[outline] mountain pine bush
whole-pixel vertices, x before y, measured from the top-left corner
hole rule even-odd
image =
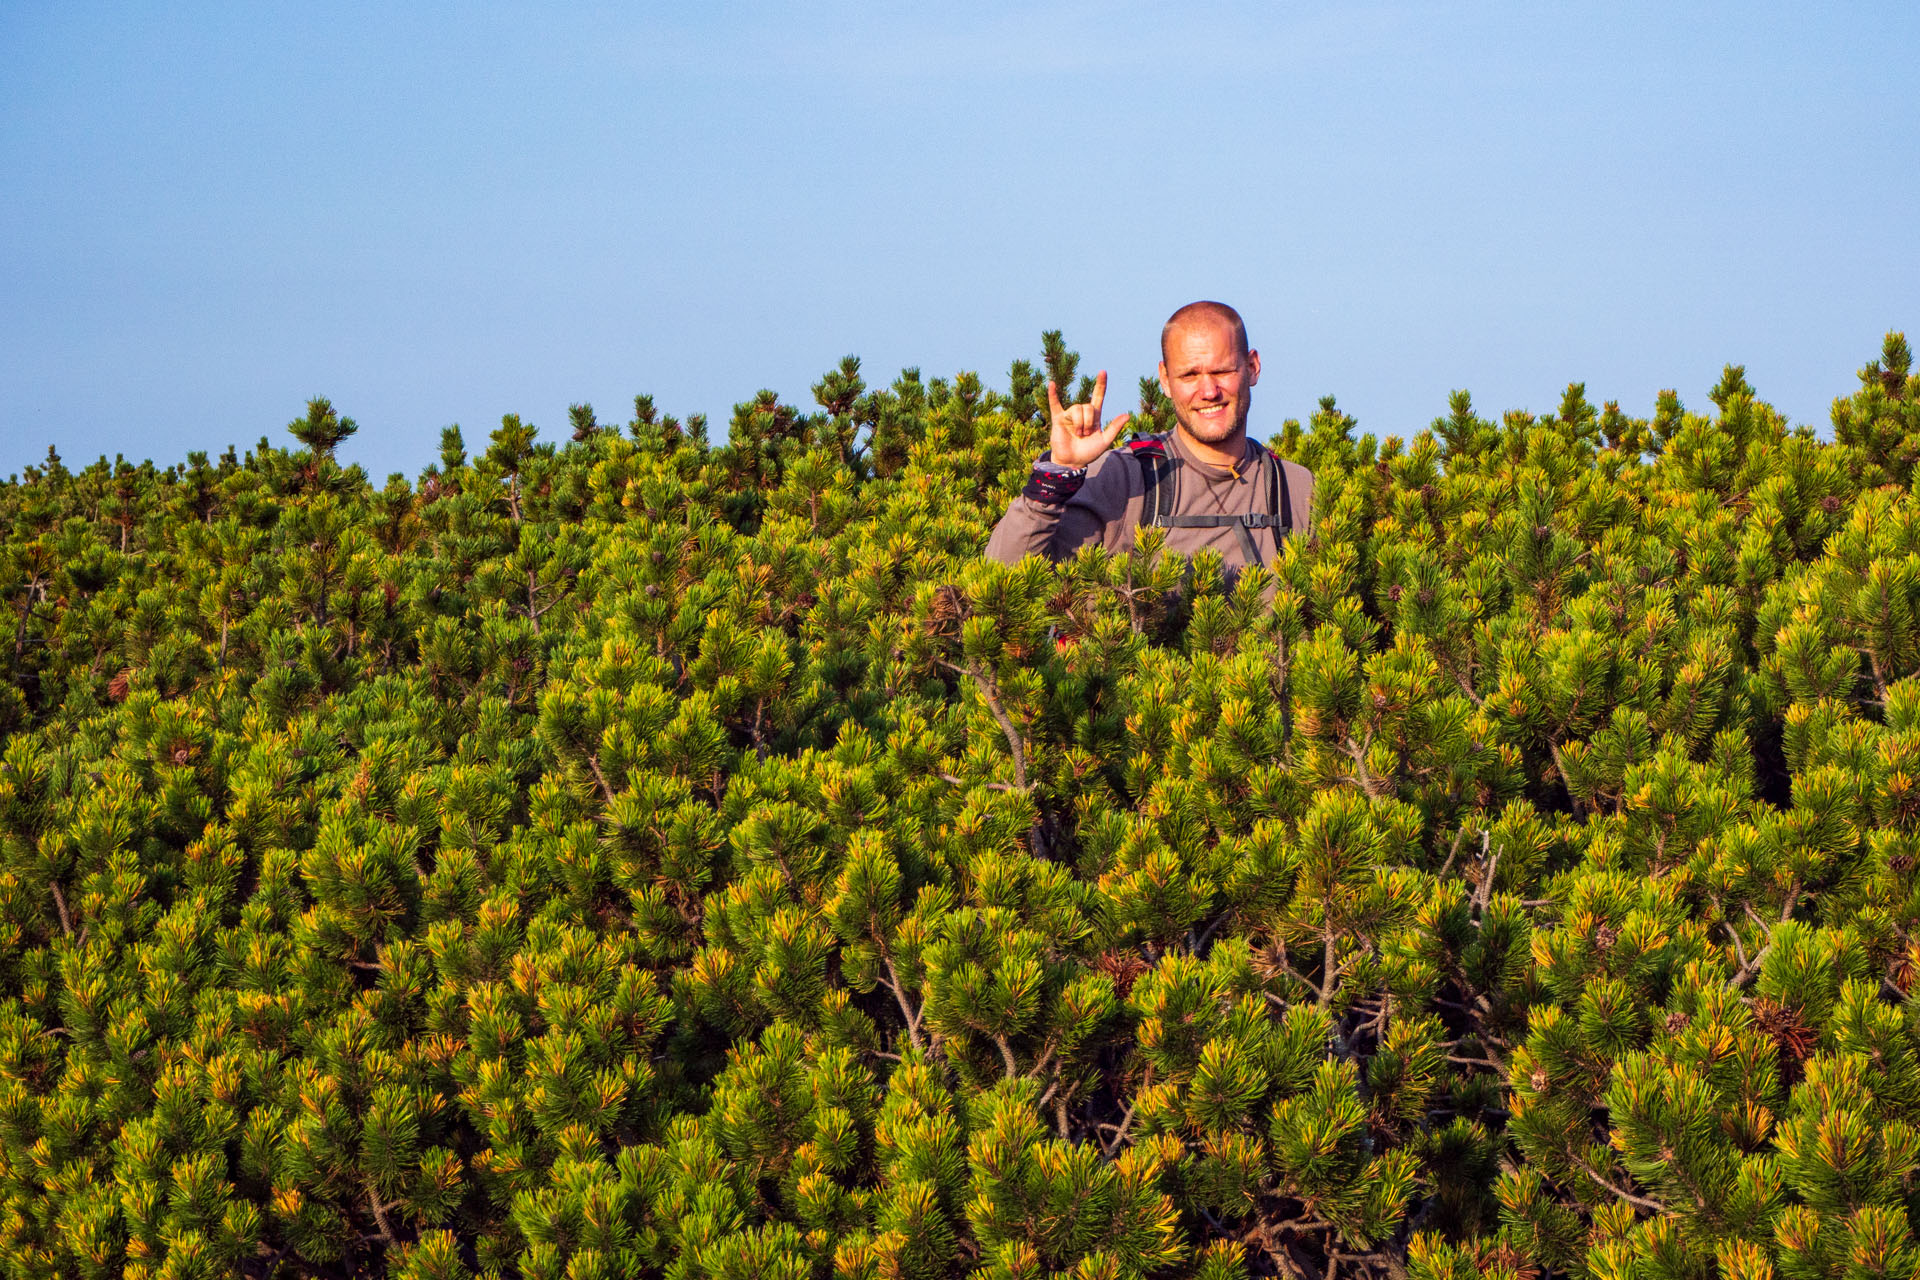
[[[288,427],[295,444],[168,465],[47,460],[0,487],[0,736],[0,1274],[10,1277],[786,1278],[1146,1277],[1440,1280],[1909,1280],[1920,1263],[1920,530],[1920,381],[1897,334],[1834,409],[1831,440],[1791,426],[1730,366],[1701,414],[1666,393],[1646,420],[1570,388],[1554,413],[1483,418],[1465,394],[1412,439],[1370,437],[1330,398],[1271,442],[1318,475],[1314,523],[1266,569],[1168,557],[1152,532],[1130,554],[1001,567],[977,554],[1043,438],[1042,382],[1073,383],[1079,358],[1053,333],[999,394],[970,373],[869,387],[852,357],[822,377],[809,410],[764,391],[736,409],[721,444],[639,396],[624,428],[576,405],[562,444],[511,415],[474,449],[451,427],[431,468],[378,486],[334,456],[355,425],[319,399]]]

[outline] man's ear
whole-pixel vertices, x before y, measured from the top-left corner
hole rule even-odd
[[[1158,363],[1158,377],[1161,388],[1167,395],[1172,396],[1172,390],[1168,376],[1166,365],[1164,361]]]
[[[1249,368],[1249,375],[1247,382],[1249,386],[1257,385],[1261,368],[1260,358],[1257,350],[1250,349],[1247,356],[1247,361]]]

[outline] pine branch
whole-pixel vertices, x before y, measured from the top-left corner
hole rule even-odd
[[[1861,647],[1868,658],[1871,678],[1874,687],[1877,704],[1884,707],[1886,701],[1889,683],[1877,648],[1870,642]]]
[[[883,944],[880,951],[888,973],[888,984],[893,993],[906,1021],[910,1042],[917,1051],[925,1048],[919,1030],[922,1015],[917,1015],[912,1009],[904,991],[904,987],[890,954]]]
[[[1447,668],[1461,692],[1466,695],[1476,708],[1484,708],[1485,702],[1484,697],[1478,694],[1469,681],[1455,666],[1448,662]]]
[[[1464,822],[1457,831],[1446,859],[1436,875],[1436,879],[1444,880],[1453,866],[1459,852],[1465,840],[1468,828]]]
[[[1333,1260],[1359,1266],[1376,1266],[1385,1271],[1391,1280],[1405,1280],[1408,1274],[1405,1267],[1389,1250],[1378,1250],[1365,1254],[1355,1254],[1329,1250],[1329,1257]]]
[[[1585,1160],[1575,1157],[1573,1163],[1596,1184],[1621,1199],[1639,1208],[1655,1213],[1667,1213],[1667,1207],[1658,1201],[1640,1196],[1617,1185],[1597,1171]]]
[[[1576,817],[1583,819],[1587,816],[1587,805],[1583,798],[1573,791],[1559,748],[1554,739],[1550,735],[1547,739],[1547,744],[1555,769],[1572,805]]]
[[[388,1246],[394,1246],[397,1242],[385,1213],[385,1208],[394,1206],[382,1206],[371,1175],[368,1175],[365,1185],[369,1203],[379,1228],[379,1234]]]
[[[49,876],[49,883],[56,906],[63,933],[67,936],[72,936],[73,928],[67,904],[62,890],[56,876]]]
[[[1011,1080],[1019,1077],[1017,1063],[1006,1036],[996,1035],[993,1040],[1002,1055],[1005,1068],[1005,1078]]]
[[[1030,1070],[1026,1074],[1030,1077],[1037,1077],[1042,1073],[1052,1060],[1058,1047],[1058,1041],[1049,1044]],[[1039,1105],[1044,1105],[1047,1100],[1052,1097],[1062,1082],[1056,1077],[1041,1096]]]
[[[22,595],[10,674],[10,679],[17,681],[20,663],[24,652],[27,628],[35,603],[45,599],[45,586],[42,580],[35,576],[28,584]]]
[[[1220,928],[1235,917],[1236,911],[1231,907],[1220,913],[1195,940],[1189,929],[1189,953],[1198,954],[1206,945]]]
[[[1025,744],[1001,701],[997,680],[979,664],[970,662],[964,667],[939,658],[940,664],[957,673],[964,674],[973,680],[987,706],[1000,727],[1007,742],[1013,763],[1015,789],[1022,792],[1030,792]],[[1040,823],[1036,822],[1027,835],[1030,851],[1035,858],[1045,859],[1046,851]]]
[[[1476,1058],[1451,1053],[1447,1054],[1447,1061],[1457,1064],[1486,1068],[1504,1075],[1507,1069],[1505,1064],[1495,1061],[1490,1058]]]
[[[1292,658],[1286,637],[1283,632],[1275,637],[1275,652],[1272,664],[1271,678],[1281,712],[1281,740],[1280,749],[1283,762],[1290,760],[1290,752],[1292,728],[1292,712],[1290,682],[1290,670]]]
[[[1366,763],[1366,752],[1371,745],[1372,737],[1370,732],[1363,743],[1356,744],[1350,735],[1342,748],[1354,764],[1354,780],[1368,796],[1384,796],[1391,793],[1381,787]]]
[[[966,780],[950,773],[941,773],[936,775],[939,779],[956,786],[982,785],[990,790],[1002,792],[1015,792],[1020,789],[1012,784],[995,781],[988,781],[970,785]]]
[[[602,769],[599,758],[598,753],[592,753],[587,756],[587,760],[604,798],[608,804],[612,804],[615,796],[607,778]]]
[[[1125,1141],[1134,1118],[1135,1111],[1134,1102],[1129,1100],[1120,1123],[1096,1126],[1096,1132],[1103,1130],[1112,1130],[1112,1139],[1097,1139],[1101,1143],[1103,1155],[1111,1159]],[[1151,1066],[1148,1067],[1147,1084],[1151,1082]]]
[[[999,725],[1007,742],[1012,758],[1016,788],[1025,792],[1028,788],[1025,747],[1022,739],[1000,700],[998,684],[989,673],[982,670],[978,664],[972,663],[962,666],[940,658],[940,664],[957,673],[965,675],[972,679],[991,713]]]
[[[1298,983],[1309,991],[1319,995],[1320,986],[1292,967],[1288,959],[1283,954],[1277,958],[1270,956],[1262,961]],[[1285,1001],[1270,993],[1265,993],[1267,999],[1277,1007],[1284,1010],[1287,1006]]]
[[[1492,851],[1490,845],[1490,833],[1483,831],[1483,858],[1491,858],[1487,861],[1470,901],[1474,918],[1477,924],[1489,905],[1497,868],[1501,855],[1499,851]]]
[[[1749,961],[1743,944],[1732,923],[1723,921],[1723,926],[1727,931],[1741,966],[1731,984],[1737,988],[1744,985],[1759,969],[1759,960],[1764,959],[1767,948],[1762,948],[1757,959],[1753,961]]]
[[[1742,988],[1755,977],[1760,970],[1772,948],[1772,927],[1761,920],[1749,904],[1742,904],[1744,912],[1761,932],[1766,941],[1751,958],[1747,957],[1744,947],[1730,922],[1722,922],[1732,940],[1741,966],[1729,985],[1737,989]],[[1796,882],[1789,891],[1783,904],[1778,923],[1784,923],[1791,919],[1802,891]]]

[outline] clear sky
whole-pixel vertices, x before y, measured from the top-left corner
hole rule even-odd
[[[1168,310],[1198,296],[1236,303],[1265,359],[1253,426],[1262,435],[1329,392],[1376,433],[1419,430],[1464,386],[1483,410],[1552,410],[1568,380],[1643,416],[1665,386],[1696,407],[1730,360],[1795,421],[1820,425],[1891,327],[1920,333],[1919,5],[1841,4],[1272,3],[676,4],[2,4],[0,26],[0,476],[43,458],[50,442],[73,464],[117,453],[166,461],[272,436],[322,393],[363,428],[341,453],[379,476],[423,468],[448,422],[479,443],[508,411],[563,440],[572,401],[623,422],[640,390],[670,413],[708,412],[721,439],[731,406],[765,386],[811,408],[808,386],[847,352],[880,384],[912,364],[931,377],[973,368],[993,387],[1055,327],[1130,400]]]

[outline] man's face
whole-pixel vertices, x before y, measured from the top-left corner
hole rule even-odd
[[[1178,423],[1192,437],[1211,446],[1225,443],[1244,433],[1250,406],[1250,390],[1258,381],[1260,366],[1258,352],[1239,353],[1231,325],[1211,317],[1200,317],[1174,328],[1167,336],[1165,358],[1159,366],[1160,382],[1171,399]]]

